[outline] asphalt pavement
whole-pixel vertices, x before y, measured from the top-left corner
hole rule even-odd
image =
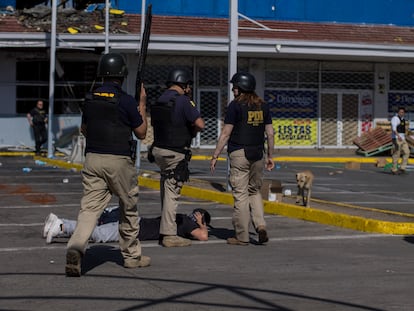
[[[252,231],[250,246],[226,245],[225,239],[232,235],[230,194],[226,189],[226,163],[224,159],[218,164],[216,175],[209,173],[207,157],[200,155],[191,160],[191,179],[184,190],[178,212],[187,213],[197,207],[207,208],[212,216],[209,242],[193,242],[193,246],[181,248],[163,248],[154,241],[142,241],[143,253],[152,258],[152,266],[140,269],[124,269],[117,243],[90,244],[83,262],[83,275],[79,278],[67,278],[64,274],[66,239],[58,239],[47,245],[40,235],[46,215],[52,212],[63,218],[76,219],[82,190],[79,166],[60,159],[45,159],[28,156],[0,157],[0,263],[0,310],[209,310],[413,310],[414,298],[411,292],[414,258],[414,237],[409,233],[367,232],[366,228],[347,228],[333,221],[305,220],[312,214],[322,218],[343,213],[329,206],[337,204],[339,209],[361,210],[357,216],[349,212],[345,215],[369,220],[365,213],[377,214],[377,208],[384,217],[373,222],[388,224],[386,231],[394,224],[401,222],[404,230],[409,230],[409,219],[414,198],[410,189],[414,176],[414,172],[403,176],[392,176],[386,169],[377,167],[365,159],[351,159],[361,163],[360,169],[345,169],[346,159],[337,157],[326,162],[321,158],[306,159],[302,158],[276,159],[277,168],[266,175],[267,179],[281,181],[283,188],[295,192],[294,173],[309,167],[316,175],[311,208],[300,207],[286,197],[280,202],[266,202],[266,218],[270,241],[265,245],[257,245],[257,235]],[[157,217],[160,213],[157,168],[143,158],[141,162],[139,211],[142,217]],[[347,216],[337,216],[344,222]],[[115,197],[111,204],[118,204]]]

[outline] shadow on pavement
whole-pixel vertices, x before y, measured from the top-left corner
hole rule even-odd
[[[210,226],[209,235],[212,236],[217,237],[215,238],[226,240],[226,239],[234,236],[234,230],[232,230],[224,228],[215,228]]]
[[[221,184],[219,183],[211,182],[211,186],[216,190],[220,192],[226,192],[226,188]]]
[[[87,272],[107,262],[113,262],[121,266],[123,266],[124,261],[123,260],[121,253],[119,249],[112,246],[104,245],[98,245],[94,246],[90,246],[87,250],[83,258],[82,263],[81,272],[82,270],[82,275],[86,274]]]
[[[414,236],[406,236],[402,239],[405,241],[409,243],[414,244]]]

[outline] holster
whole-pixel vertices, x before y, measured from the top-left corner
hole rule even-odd
[[[166,171],[161,175],[165,178],[174,178],[176,181],[181,182],[185,182],[189,180],[189,178],[190,172],[188,168],[188,164],[191,159],[192,155],[192,153],[190,149],[183,149],[179,150],[174,150],[174,151],[182,153],[184,153],[184,159],[181,160],[177,165],[174,170],[168,170]]]
[[[148,151],[147,156],[148,161],[151,163],[155,162],[155,158],[153,154],[153,146],[154,148],[153,144],[149,147]]]
[[[185,182],[189,180],[189,175],[190,173],[188,167],[188,163],[187,158],[184,158],[184,159],[180,161],[174,170],[174,179],[177,181]]]
[[[185,149],[184,154],[185,152],[185,159],[188,163],[191,159],[192,155],[192,151],[189,149]]]
[[[130,145],[130,150],[131,158],[134,162],[136,160],[137,154],[137,141],[135,140],[131,140],[129,141]]]

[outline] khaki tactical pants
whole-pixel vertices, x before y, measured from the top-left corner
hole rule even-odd
[[[392,170],[393,172],[397,171],[398,162],[402,154],[402,162],[400,166],[401,171],[406,169],[410,153],[410,150],[407,142],[404,138],[404,140],[393,139],[394,149],[394,151],[392,155],[392,159],[393,163]]]
[[[263,180],[264,159],[257,161],[250,161],[246,159],[243,148],[232,152],[229,156],[230,160],[230,182],[234,199],[233,222],[234,229],[236,233],[236,238],[240,241],[249,242],[249,230],[250,218],[256,231],[257,231],[259,227],[265,227],[266,225],[264,218],[263,203],[261,193],[261,188]]]
[[[175,179],[175,178],[171,176],[172,172],[176,167],[180,161],[182,161],[185,157],[184,153],[180,153],[166,149],[154,147],[153,152],[156,164],[159,166],[161,173],[160,184],[161,206],[162,204],[160,231],[160,235],[177,235],[176,215],[178,204],[178,200],[180,197],[182,187],[184,183]]]
[[[120,212],[119,229],[119,243],[122,255],[125,261],[131,260],[135,260],[141,256],[141,245],[138,239],[139,225],[137,206],[139,189],[138,188],[137,173],[133,162],[130,157],[114,155],[87,153],[82,173],[82,181],[84,190],[75,230],[67,245],[67,249],[77,249],[84,254],[90,236],[97,223],[98,218],[110,201],[113,194],[119,197]]]

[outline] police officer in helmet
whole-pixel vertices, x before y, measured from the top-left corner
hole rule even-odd
[[[247,72],[239,72],[235,74],[234,74],[231,80],[230,81],[233,85],[233,92],[237,89],[240,91],[233,93],[238,96],[242,93],[253,93],[255,90],[256,85],[256,81],[254,76]]]
[[[76,228],[67,246],[66,265],[65,271],[67,276],[81,276],[81,261],[86,249],[89,238],[96,224],[99,217],[110,201],[113,193],[118,196],[120,208],[119,231],[119,243],[124,262],[124,267],[131,268],[150,266],[150,258],[142,255],[140,242],[137,238],[139,230],[137,205],[138,195],[137,174],[133,157],[135,142],[131,132],[139,139],[145,139],[147,127],[145,107],[146,103],[146,97],[145,88],[141,86],[141,96],[139,105],[133,97],[122,90],[122,84],[128,73],[125,61],[121,54],[111,53],[102,56],[99,61],[97,76],[103,79],[103,84],[86,96],[83,112],[81,130],[86,138],[85,161],[82,172],[83,194]]]
[[[184,69],[177,68],[169,72],[167,81],[166,82],[167,88],[154,104],[151,105],[151,123],[154,133],[154,141],[150,149],[153,159],[161,171],[160,188],[162,212],[160,230],[160,243],[166,247],[174,247],[187,246],[191,244],[190,240],[177,236],[176,214],[177,212],[178,202],[183,184],[189,179],[188,163],[191,157],[190,147],[192,138],[200,131],[204,129],[205,124],[195,104],[190,98],[192,81],[190,73]]]
[[[256,84],[255,76],[247,72],[237,72],[230,81],[233,85],[234,100],[228,105],[223,128],[212,157],[210,167],[213,174],[218,158],[226,144],[230,163],[230,182],[234,199],[233,222],[235,236],[227,239],[227,243],[233,245],[248,245],[250,240],[249,233],[249,225],[251,221],[258,235],[258,242],[262,244],[268,241],[264,216],[262,196],[260,191],[263,179],[263,170],[264,166],[270,171],[275,166],[272,158],[274,143],[274,135],[269,107],[255,92]],[[263,144],[267,140],[267,151]]]

